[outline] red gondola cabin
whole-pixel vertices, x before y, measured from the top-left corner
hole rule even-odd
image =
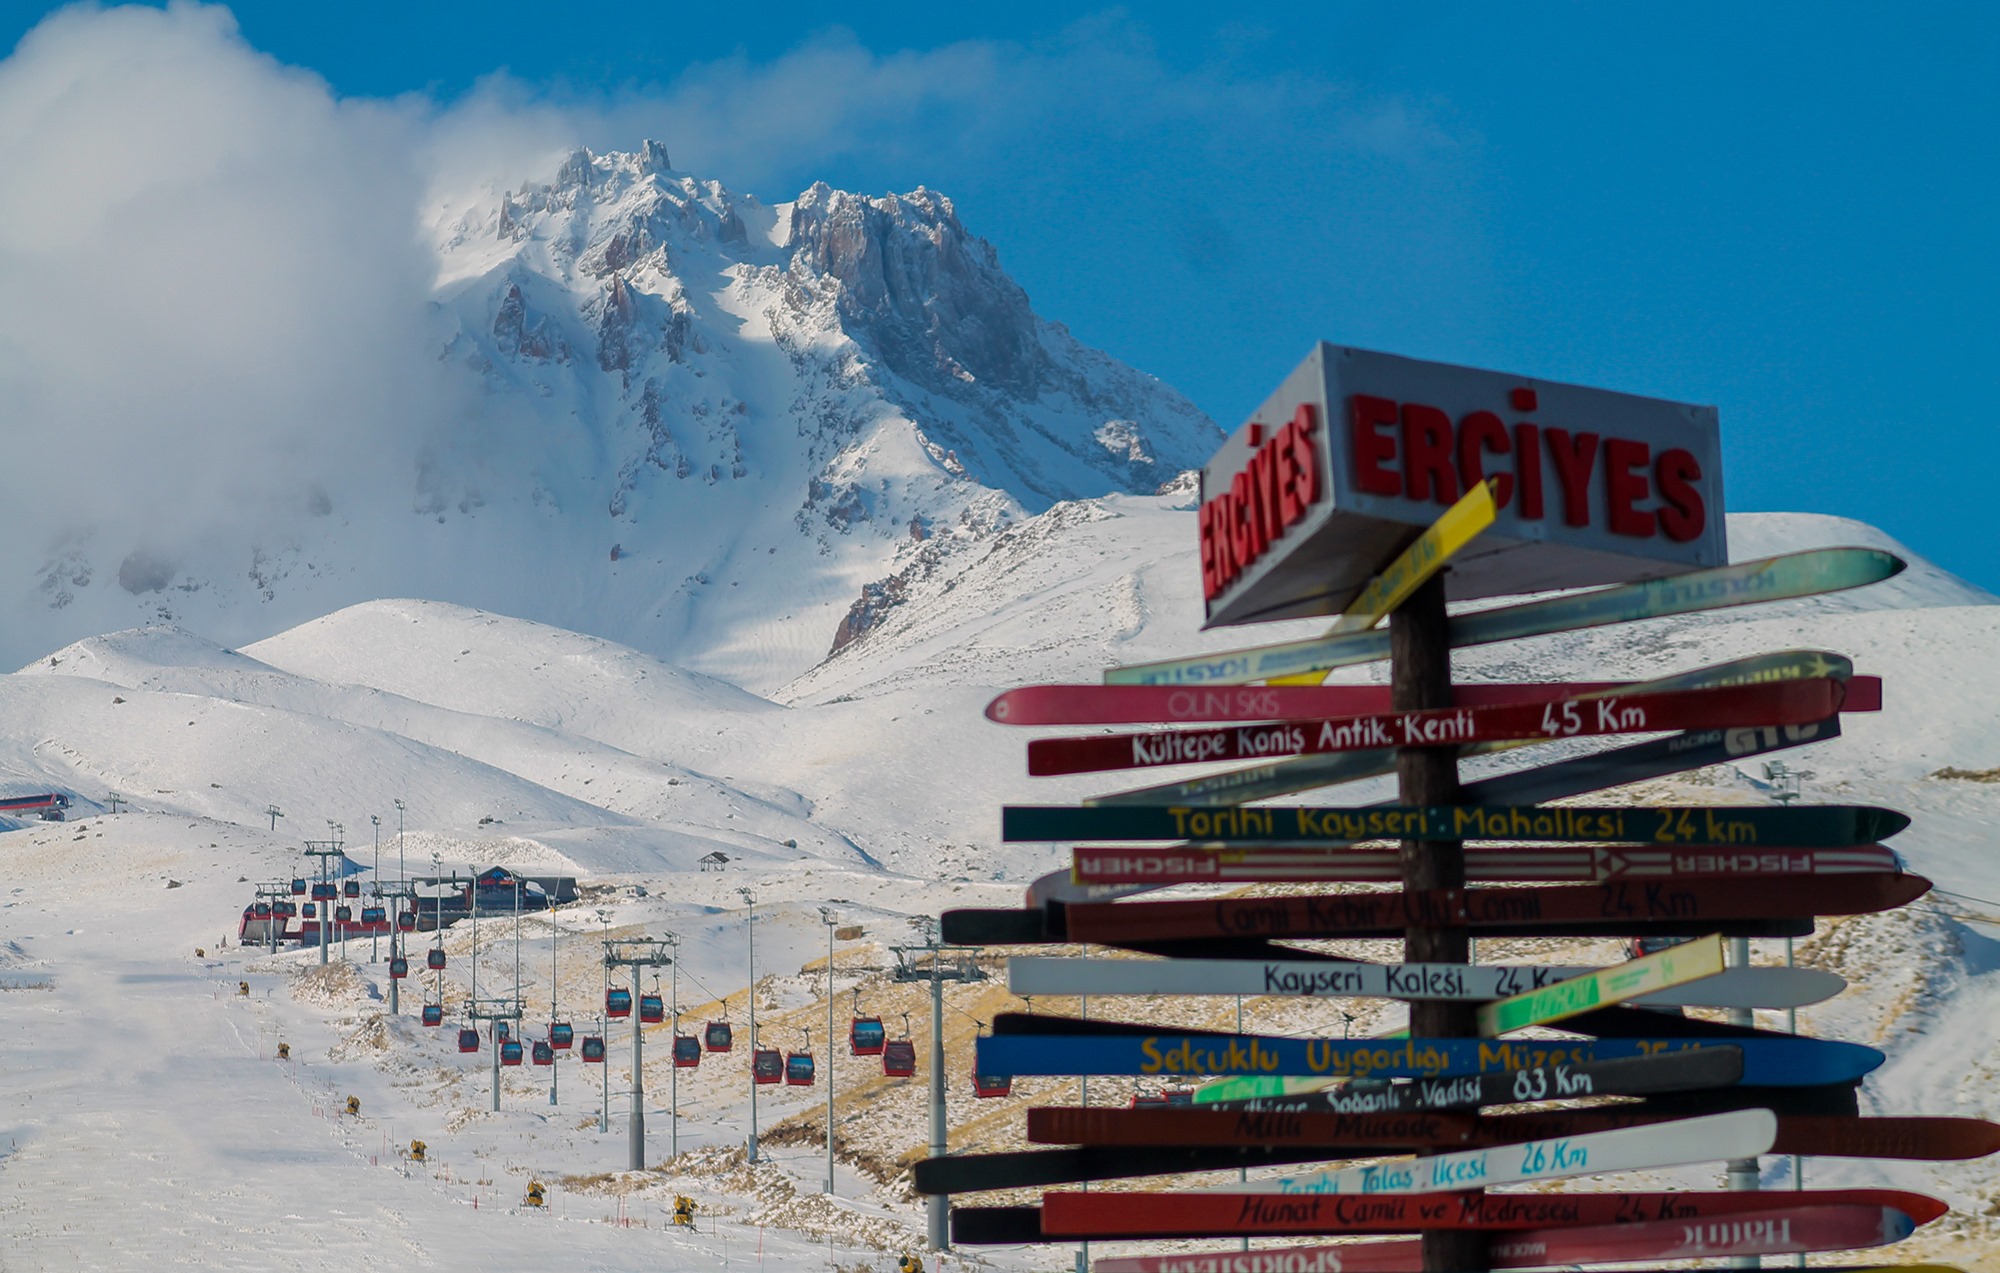
[[[880,1018],[873,1016],[857,1016],[852,1019],[850,1029],[850,1043],[852,1054],[859,1056],[881,1055],[886,1041],[886,1030]]]

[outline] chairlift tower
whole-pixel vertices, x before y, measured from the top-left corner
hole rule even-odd
[[[517,995],[513,998],[471,999],[468,1015],[472,1020],[520,1022],[523,1018],[523,1003]],[[500,1108],[500,1056],[502,1048],[501,1040],[496,1035],[491,1039],[492,1067],[492,1110],[497,1113]]]
[[[277,914],[276,905],[281,898],[290,898],[289,888],[282,880],[269,884],[255,886],[254,902],[267,905],[269,909],[264,919],[264,940],[267,950],[274,953],[277,948],[277,929],[281,917]],[[253,918],[256,913],[253,906]]]
[[[899,983],[925,981],[931,982],[932,1022],[930,1093],[930,1157],[939,1159],[947,1153],[945,1101],[946,1087],[943,1041],[943,985],[948,981],[980,981],[988,976],[976,964],[977,948],[943,946],[939,942],[934,921],[927,917],[917,920],[926,938],[924,946],[891,946],[897,964],[893,979]],[[931,1195],[927,1200],[928,1241],[937,1252],[949,1249],[947,1196]]]
[[[633,1001],[636,1007],[642,996],[641,969],[671,966],[675,961],[671,953],[675,942],[656,939],[605,940],[603,961],[606,968],[623,966],[631,968]],[[628,1170],[638,1171],[645,1169],[643,1086],[643,1020],[641,1016],[633,1021],[633,1062]]]
[[[318,859],[318,877],[321,884],[330,883],[327,859],[343,855],[343,845],[338,839],[332,840],[305,842],[304,854]],[[329,928],[330,907],[326,898],[314,899],[319,903],[316,907],[319,932],[319,963],[323,968],[328,962]]]
[[[390,934],[390,959],[392,965],[405,949],[396,917],[403,913],[405,908],[414,915],[416,891],[406,880],[391,887],[378,886],[377,900],[392,903],[385,908]],[[389,980],[389,1012],[391,1016],[398,1015],[400,979],[392,975]]]
[[[376,895],[379,900],[381,889],[379,847],[380,821],[379,815],[370,814],[370,821],[373,832],[374,852],[371,880]],[[375,931],[371,925],[371,964],[379,961],[379,948]],[[392,936],[392,959],[394,942]]]

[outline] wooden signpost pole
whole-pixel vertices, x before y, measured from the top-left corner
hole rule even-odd
[[[1452,701],[1451,658],[1443,573],[1431,577],[1390,616],[1392,707],[1399,712],[1449,706]],[[1459,801],[1458,756],[1453,748],[1404,748],[1397,751],[1399,796],[1404,802],[1444,805]],[[1466,881],[1463,842],[1405,840],[1400,843],[1402,878],[1405,889],[1460,889]],[[1426,1273],[1453,1273],[1480,1268],[1485,1259],[1484,1238],[1476,1231],[1432,1231],[1422,1236],[1422,1266]],[[1424,999],[1410,1004],[1410,1030],[1415,1037],[1474,1037],[1478,1032],[1476,1004]],[[1470,940],[1466,928],[1414,927],[1406,930],[1404,957],[1407,962],[1470,963]]]

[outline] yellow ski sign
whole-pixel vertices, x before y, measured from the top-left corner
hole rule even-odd
[[[1498,510],[1493,494],[1494,479],[1489,477],[1464,494],[1366,586],[1325,634],[1329,637],[1371,629],[1401,604],[1475,538],[1494,523]],[[1274,685],[1324,683],[1326,672],[1316,672],[1269,680]]]

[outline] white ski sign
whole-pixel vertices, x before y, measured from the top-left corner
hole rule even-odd
[[[1008,962],[1008,989],[1017,996],[1127,995],[1194,995],[1483,1001],[1505,998],[1601,970],[1582,966],[1548,966],[1348,963],[1331,961],[1167,960],[1015,955]],[[1808,968],[1729,968],[1719,975],[1638,996],[1631,1001],[1639,1005],[1782,1009],[1819,1002],[1838,994],[1847,984],[1839,975]]]
[[[1546,1139],[1422,1158],[1403,1158],[1363,1167],[1230,1183],[1200,1192],[1239,1194],[1408,1194],[1456,1191],[1503,1184],[1548,1181],[1605,1173],[1671,1167],[1725,1159],[1754,1158],[1769,1151],[1776,1137],[1777,1118],[1769,1109],[1753,1109],[1605,1132]]]

